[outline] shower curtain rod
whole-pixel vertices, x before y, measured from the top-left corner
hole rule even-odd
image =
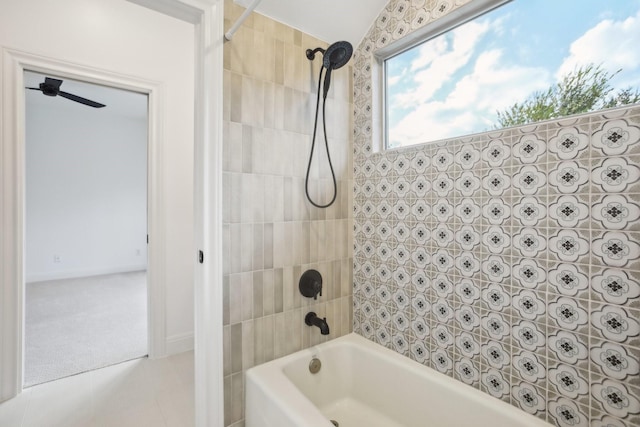
[[[224,36],[226,40],[230,41],[235,33],[247,18],[249,15],[257,6],[262,0],[254,0],[247,8],[233,26],[226,32]]]

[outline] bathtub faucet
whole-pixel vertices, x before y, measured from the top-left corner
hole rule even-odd
[[[322,335],[328,335],[330,332],[329,327],[326,321],[326,318],[319,318],[315,312],[309,312],[305,317],[305,321],[306,325],[311,326],[315,326],[319,327]]]

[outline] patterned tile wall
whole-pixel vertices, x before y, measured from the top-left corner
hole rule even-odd
[[[391,0],[357,50],[355,59],[354,222],[354,328],[355,332],[558,426],[632,427],[640,424],[640,107],[635,107],[549,122],[439,143],[378,153],[372,149],[371,68],[373,51],[459,7],[462,1]]]
[[[225,43],[224,60],[224,291],[225,299],[224,322],[225,426],[244,426],[244,372],[251,367],[345,334],[352,331],[352,134],[352,68],[346,67],[333,74],[332,88],[327,105],[327,121],[332,160],[338,177],[338,199],[329,209],[314,209],[304,198],[304,180],[311,140],[319,58],[312,64],[304,55],[304,50],[327,44],[253,12],[230,42]],[[329,200],[332,187],[324,152],[317,150],[314,161],[310,191],[319,201]],[[298,291],[298,281],[303,272],[311,268],[320,271],[324,279],[324,294],[316,301],[303,298]],[[309,310],[327,318],[331,333],[328,337],[321,336],[318,329],[304,325],[304,317]],[[225,2],[225,24],[228,29],[244,10],[229,0]]]

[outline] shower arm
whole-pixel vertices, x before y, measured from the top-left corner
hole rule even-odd
[[[306,55],[307,59],[311,60],[311,61],[315,59],[315,54],[318,52],[322,52],[320,53],[324,54],[326,50],[320,47],[314,49],[313,50],[309,49],[306,50]]]
[[[225,33],[224,37],[227,41],[231,41],[235,33],[248,17],[251,13],[257,6],[262,0],[254,0],[247,8],[240,17],[229,30],[229,31]]]

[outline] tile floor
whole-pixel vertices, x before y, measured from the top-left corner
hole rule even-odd
[[[194,375],[193,352],[187,352],[159,360],[139,359],[28,388],[20,396],[0,405],[0,426],[5,427],[167,427],[189,427],[194,425]]]

